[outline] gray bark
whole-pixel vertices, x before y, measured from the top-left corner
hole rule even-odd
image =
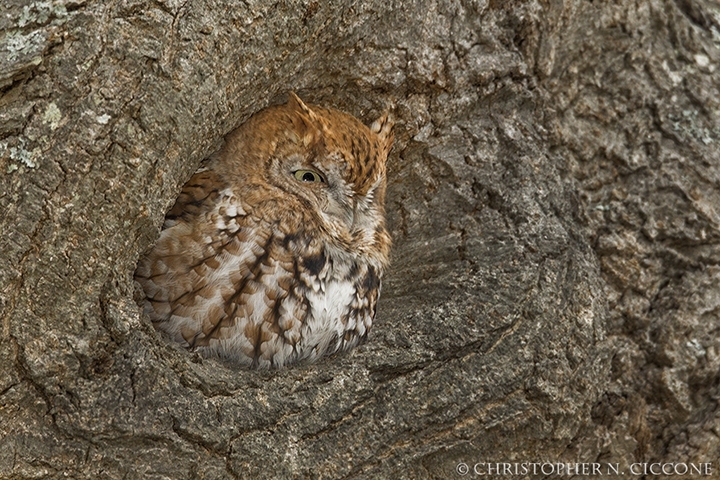
[[[35,1],[9,0],[0,9],[0,478],[455,478],[459,462],[613,462],[625,469],[635,461],[710,462],[720,457],[720,266],[720,72],[720,7],[710,0],[586,2],[436,0],[352,2],[186,0]],[[161,340],[141,312],[132,276],[140,254],[150,248],[181,186],[226,133],[265,105],[281,102],[291,89],[308,102],[337,107],[369,122],[390,105],[398,120],[389,174],[388,217],[394,239],[393,260],[369,342],[354,351],[313,365],[272,372],[247,371],[195,356]]]

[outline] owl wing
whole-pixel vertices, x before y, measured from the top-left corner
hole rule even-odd
[[[165,226],[153,251],[139,263],[136,275],[146,294],[145,310],[157,328],[167,333],[176,341],[188,347],[214,351],[222,356],[230,356],[242,363],[267,362],[280,352],[284,358],[293,358],[303,322],[309,313],[307,299],[296,287],[297,260],[292,253],[288,236],[277,228],[277,224],[263,219],[261,206],[249,214],[242,200],[216,182],[212,171],[203,171],[193,176],[168,214]]]
[[[214,287],[216,283],[214,271],[222,265],[225,249],[237,237],[229,233],[242,230],[237,220],[241,220],[244,211],[233,204],[235,200],[221,177],[212,169],[201,169],[185,184],[176,202],[167,214],[160,236],[153,250],[139,262],[134,278],[142,285],[146,295],[145,311],[157,327],[168,333],[178,342],[190,344],[200,326],[198,322],[200,310],[212,310],[212,302],[206,301],[215,297]]]
[[[250,365],[266,367],[274,363],[283,364],[297,357],[296,347],[301,338],[301,330],[310,312],[308,301],[302,290],[298,290],[297,273],[298,261],[288,247],[286,237],[271,224],[256,217],[247,219],[252,225],[240,232],[226,247],[225,264],[217,270],[215,276],[219,281],[215,287],[220,289],[219,295],[211,302],[214,308],[202,313],[202,327],[189,344],[193,347]]]
[[[217,202],[221,191],[227,187],[221,176],[214,171],[206,168],[197,171],[183,187],[174,205],[166,215],[163,230],[174,225],[180,220],[190,221],[190,217],[206,214],[212,210]]]

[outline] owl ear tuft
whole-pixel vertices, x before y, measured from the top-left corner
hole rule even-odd
[[[292,90],[289,94],[287,105],[299,113],[306,115],[310,119],[314,121],[318,119],[314,111],[307,106]]]
[[[311,144],[317,142],[320,137],[321,131],[319,119],[313,110],[309,107],[293,92],[289,92],[289,96],[287,105],[296,115],[292,115],[292,121],[295,127],[296,132],[300,135],[300,139],[306,147]]]
[[[387,111],[371,125],[370,130],[378,136],[381,148],[386,155],[389,154],[393,144],[394,138],[393,128],[394,124],[394,120],[389,111]]]

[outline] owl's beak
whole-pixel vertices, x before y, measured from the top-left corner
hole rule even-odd
[[[347,198],[340,200],[336,198],[329,202],[325,210],[327,214],[343,222],[349,229],[353,226],[356,217],[357,203],[353,198]]]

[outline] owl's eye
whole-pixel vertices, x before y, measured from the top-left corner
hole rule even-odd
[[[294,176],[297,180],[302,182],[317,183],[324,183],[325,181],[324,177],[318,173],[314,171],[310,170],[298,170],[294,172]]]

